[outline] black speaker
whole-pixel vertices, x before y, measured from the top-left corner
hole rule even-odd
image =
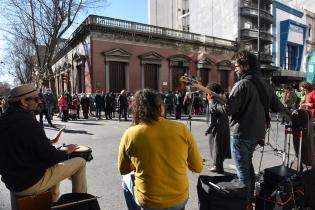
[[[302,209],[304,206],[304,181],[302,176],[297,175],[295,171],[283,166],[278,166],[270,168],[264,170],[264,179],[256,184],[256,201],[255,210],[281,210]]]
[[[309,170],[302,173],[304,183],[305,187],[305,204],[306,206],[312,208],[310,209],[315,209],[315,169],[311,169],[313,170]]]
[[[198,179],[197,189],[199,204],[199,210],[242,210],[246,209],[247,201],[246,196],[247,198],[247,188],[243,186],[239,187],[234,180],[234,178],[230,176],[210,176],[200,175]]]

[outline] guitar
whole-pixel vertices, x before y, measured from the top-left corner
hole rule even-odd
[[[181,76],[180,79],[180,81],[184,82],[185,84],[190,85],[197,88],[198,89],[212,96],[214,100],[215,100],[221,104],[225,104],[226,103],[226,99],[225,97],[218,94],[210,90],[199,83],[196,79],[186,76]]]

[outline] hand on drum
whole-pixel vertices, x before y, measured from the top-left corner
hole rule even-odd
[[[61,147],[61,150],[63,150],[68,154],[72,153],[74,151],[78,148],[80,147],[76,144],[70,144],[68,145],[63,145],[65,146]]]

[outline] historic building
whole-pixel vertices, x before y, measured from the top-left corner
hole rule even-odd
[[[270,78],[273,71],[278,69],[272,63],[271,45],[273,40],[271,32],[273,17],[271,13],[271,8],[272,0],[260,0],[260,12],[258,12],[258,0],[149,0],[148,10],[149,24],[181,30],[223,38],[236,41],[240,49],[246,49],[258,55],[258,31],[260,30],[260,68],[266,78]],[[258,14],[259,17],[260,27],[258,27]]]
[[[180,76],[186,74],[196,77],[204,86],[210,81],[218,82],[222,84],[226,91],[230,90],[235,80],[235,73],[231,71],[229,59],[237,49],[235,42],[230,40],[149,25],[105,17],[90,15],[74,32],[71,36],[64,44],[62,49],[56,54],[53,67],[55,75],[57,93],[60,94],[66,91],[73,93],[92,93],[98,90],[106,92],[119,92],[123,89],[133,92],[141,88],[149,87],[160,91],[177,90],[185,91],[185,87],[179,80]]]

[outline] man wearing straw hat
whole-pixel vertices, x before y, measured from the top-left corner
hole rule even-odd
[[[86,161],[82,158],[74,158],[66,160],[68,154],[73,152],[77,147],[77,145],[71,144],[64,147],[64,150],[58,150],[51,144],[57,142],[63,130],[60,130],[55,139],[51,140],[47,138],[44,130],[40,124],[35,119],[34,115],[39,111],[41,102],[37,90],[33,84],[26,84],[13,88],[8,99],[9,107],[0,119],[0,129],[1,137],[0,142],[2,150],[0,154],[0,171],[1,179],[9,190],[17,195],[24,196],[37,194],[51,189],[53,201],[56,201],[59,195],[59,182],[71,176],[73,192],[87,192],[85,167]]]

